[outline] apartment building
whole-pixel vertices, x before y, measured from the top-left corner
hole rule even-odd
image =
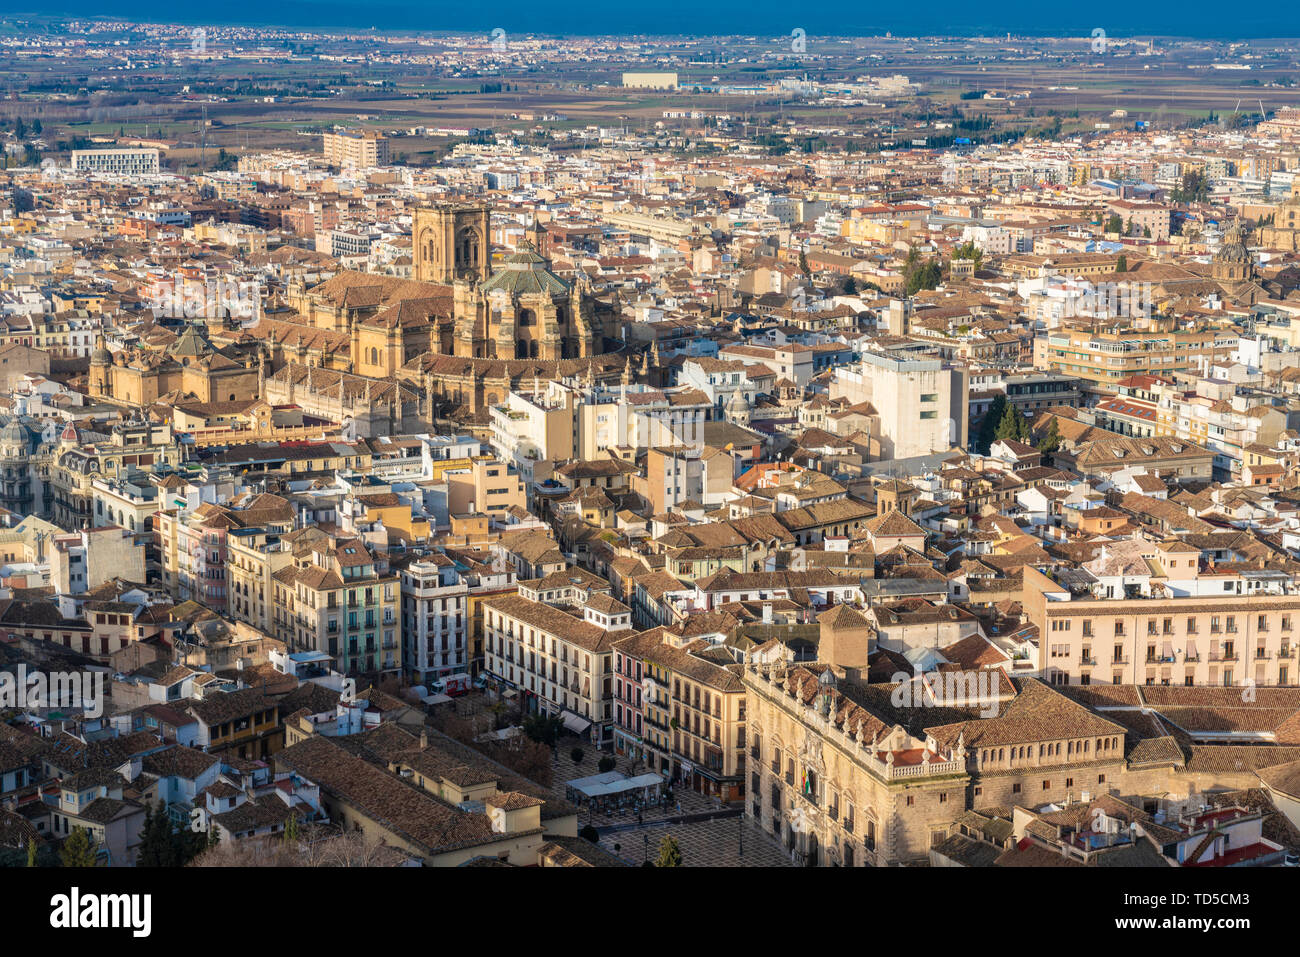
[[[664,629],[655,629],[614,642],[615,751],[645,762],[652,769],[696,791],[731,801],[743,800],[745,791],[747,722],[744,687],[730,653],[704,641],[684,639]]]
[[[292,548],[292,562],[272,575],[272,630],[276,638],[285,642],[291,651],[319,651],[330,655],[337,671],[351,675],[365,674],[398,675],[402,668],[399,576],[388,569],[387,560],[374,557],[361,539],[334,536],[309,528],[285,537],[284,547]]]
[[[102,150],[71,150],[71,169],[76,172],[107,173],[121,175],[136,175],[157,174],[160,168],[159,159],[160,153],[158,149],[106,149]]]
[[[1239,475],[1245,456],[1245,449],[1256,444],[1273,445],[1287,427],[1288,415],[1286,410],[1258,402],[1253,404],[1246,396],[1238,396],[1229,384],[1198,378],[1195,390],[1189,391],[1170,385],[1158,389],[1154,413],[1154,434],[1181,438],[1205,447],[1214,455],[1213,466],[1216,478],[1223,480]]]
[[[651,504],[653,513],[660,514],[686,501],[700,502],[704,494],[703,478],[704,474],[700,447],[675,446],[650,448],[646,451],[644,480],[638,475],[633,481],[633,489],[643,495]]]
[[[444,555],[435,554],[407,566],[401,573],[402,657],[404,669],[418,685],[443,675],[470,671],[470,652],[468,638],[470,627],[467,599],[469,587],[458,571],[455,563]]]
[[[210,503],[203,503],[191,512],[174,509],[160,510],[156,517],[163,582],[179,599],[197,601],[224,615],[227,609],[227,532],[239,525],[226,508]]]
[[[610,596],[604,580],[572,570],[519,584],[519,594],[488,598],[483,603],[486,669],[499,687],[519,690],[526,712],[559,716],[569,729],[602,746],[613,742],[613,642],[631,632],[631,610]]]
[[[325,163],[343,168],[386,166],[390,161],[389,141],[384,135],[372,131],[347,131],[338,133],[323,133],[323,152]]]
[[[1120,381],[1136,375],[1170,376],[1195,369],[1201,362],[1227,357],[1236,336],[1222,338],[1214,331],[1141,330],[1129,327],[1093,328],[1082,326],[1067,326],[1050,331],[1034,340],[1034,367],[1042,369],[1052,369],[1072,375],[1113,391]]]
[[[527,509],[527,495],[524,483],[517,468],[493,459],[478,459],[463,469],[450,469],[443,473],[448,489],[448,508],[451,515],[477,513],[499,516],[514,508]]]
[[[968,375],[965,367],[948,364],[937,359],[904,357],[890,354],[866,353],[857,367],[840,367],[830,385],[830,398],[846,398],[851,406],[869,401],[878,413],[882,460],[910,458],[967,445],[969,426],[968,404],[969,400]]]
[[[281,536],[286,529],[274,529],[262,527],[231,529],[227,535],[227,566],[228,612],[231,618],[245,622],[264,632],[272,631],[274,582],[275,573],[287,567],[292,562],[292,553],[281,548]]]
[[[115,578],[135,582],[144,582],[146,567],[144,543],[129,531],[118,526],[106,526],[54,537],[49,550],[49,582],[60,595],[84,594]]]
[[[1065,586],[1027,566],[1024,572],[1024,606],[1031,622],[1040,629],[1038,672],[1053,684],[1124,684],[1249,687],[1297,684],[1296,627],[1300,620],[1300,595],[1261,576],[1230,576],[1217,580],[1220,592],[1191,594],[1186,586],[1167,600],[1142,587],[1148,583],[1128,581],[1120,591]],[[1195,581],[1200,575],[1195,567],[1197,558],[1168,548],[1156,562],[1169,579]]]
[[[596,389],[589,392],[578,407],[574,455],[580,458],[594,458],[617,447],[641,449],[654,445],[702,445],[704,424],[708,420],[712,404],[708,396],[699,389],[687,387],[656,389],[643,386],[629,386],[618,390]]]

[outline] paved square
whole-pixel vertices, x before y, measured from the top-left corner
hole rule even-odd
[[[639,867],[647,855],[651,861],[657,860],[659,844],[664,835],[672,835],[680,847],[683,867],[789,867],[794,865],[772,835],[761,830],[750,821],[738,815],[702,821],[675,823],[662,823],[601,834],[600,846]],[[743,856],[741,852],[740,831],[743,826]],[[616,852],[614,844],[622,845]]]

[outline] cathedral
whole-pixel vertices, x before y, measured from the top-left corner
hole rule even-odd
[[[347,356],[332,353],[329,368],[359,376],[402,381],[426,397],[454,405],[471,417],[481,418],[513,388],[538,378],[590,377],[599,382],[618,383],[628,361],[622,350],[620,306],[596,299],[585,277],[569,283],[552,272],[545,230],[538,228],[493,270],[490,252],[490,206],[462,203],[416,209],[413,228],[414,280],[356,272],[343,273],[310,288],[290,287],[286,299],[312,326],[348,336]]]
[[[185,326],[174,342],[159,352],[135,347],[113,353],[108,350],[102,334],[97,336],[89,364],[88,391],[94,397],[131,405],[148,405],[158,401],[192,397],[200,402],[239,401],[258,397],[257,351],[230,347],[218,349],[209,341],[206,330],[201,324],[192,322]]]
[[[1300,252],[1300,192],[1293,191],[1292,195],[1277,207],[1274,213],[1272,223],[1261,228],[1261,243],[1267,247],[1293,252]]]

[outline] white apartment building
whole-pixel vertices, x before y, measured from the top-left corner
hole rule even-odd
[[[945,451],[955,446],[966,447],[968,439],[968,396],[967,373],[964,368],[948,365],[938,359],[901,357],[876,353],[864,353],[859,366],[838,368],[830,387],[830,398],[846,397],[850,403],[871,402],[879,414],[882,460],[902,459]]]
[[[404,569],[401,576],[402,656],[404,667],[417,683],[445,675],[469,671],[469,616],[467,606],[468,588],[451,560],[441,555],[433,555]]]
[[[607,583],[575,576],[573,569],[519,585],[519,593],[484,600],[485,665],[499,687],[519,690],[528,711],[558,716],[572,732],[586,736],[596,745],[613,742],[612,681],[612,642],[632,634],[631,610],[605,593],[590,590]]]
[[[74,150],[71,154],[73,171],[107,173],[122,175],[137,175],[156,174],[160,171],[159,149],[104,149],[102,150]]]

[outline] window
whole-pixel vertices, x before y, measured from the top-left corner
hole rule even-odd
[[[920,412],[920,419],[927,420],[937,419],[937,410],[924,410]]]

